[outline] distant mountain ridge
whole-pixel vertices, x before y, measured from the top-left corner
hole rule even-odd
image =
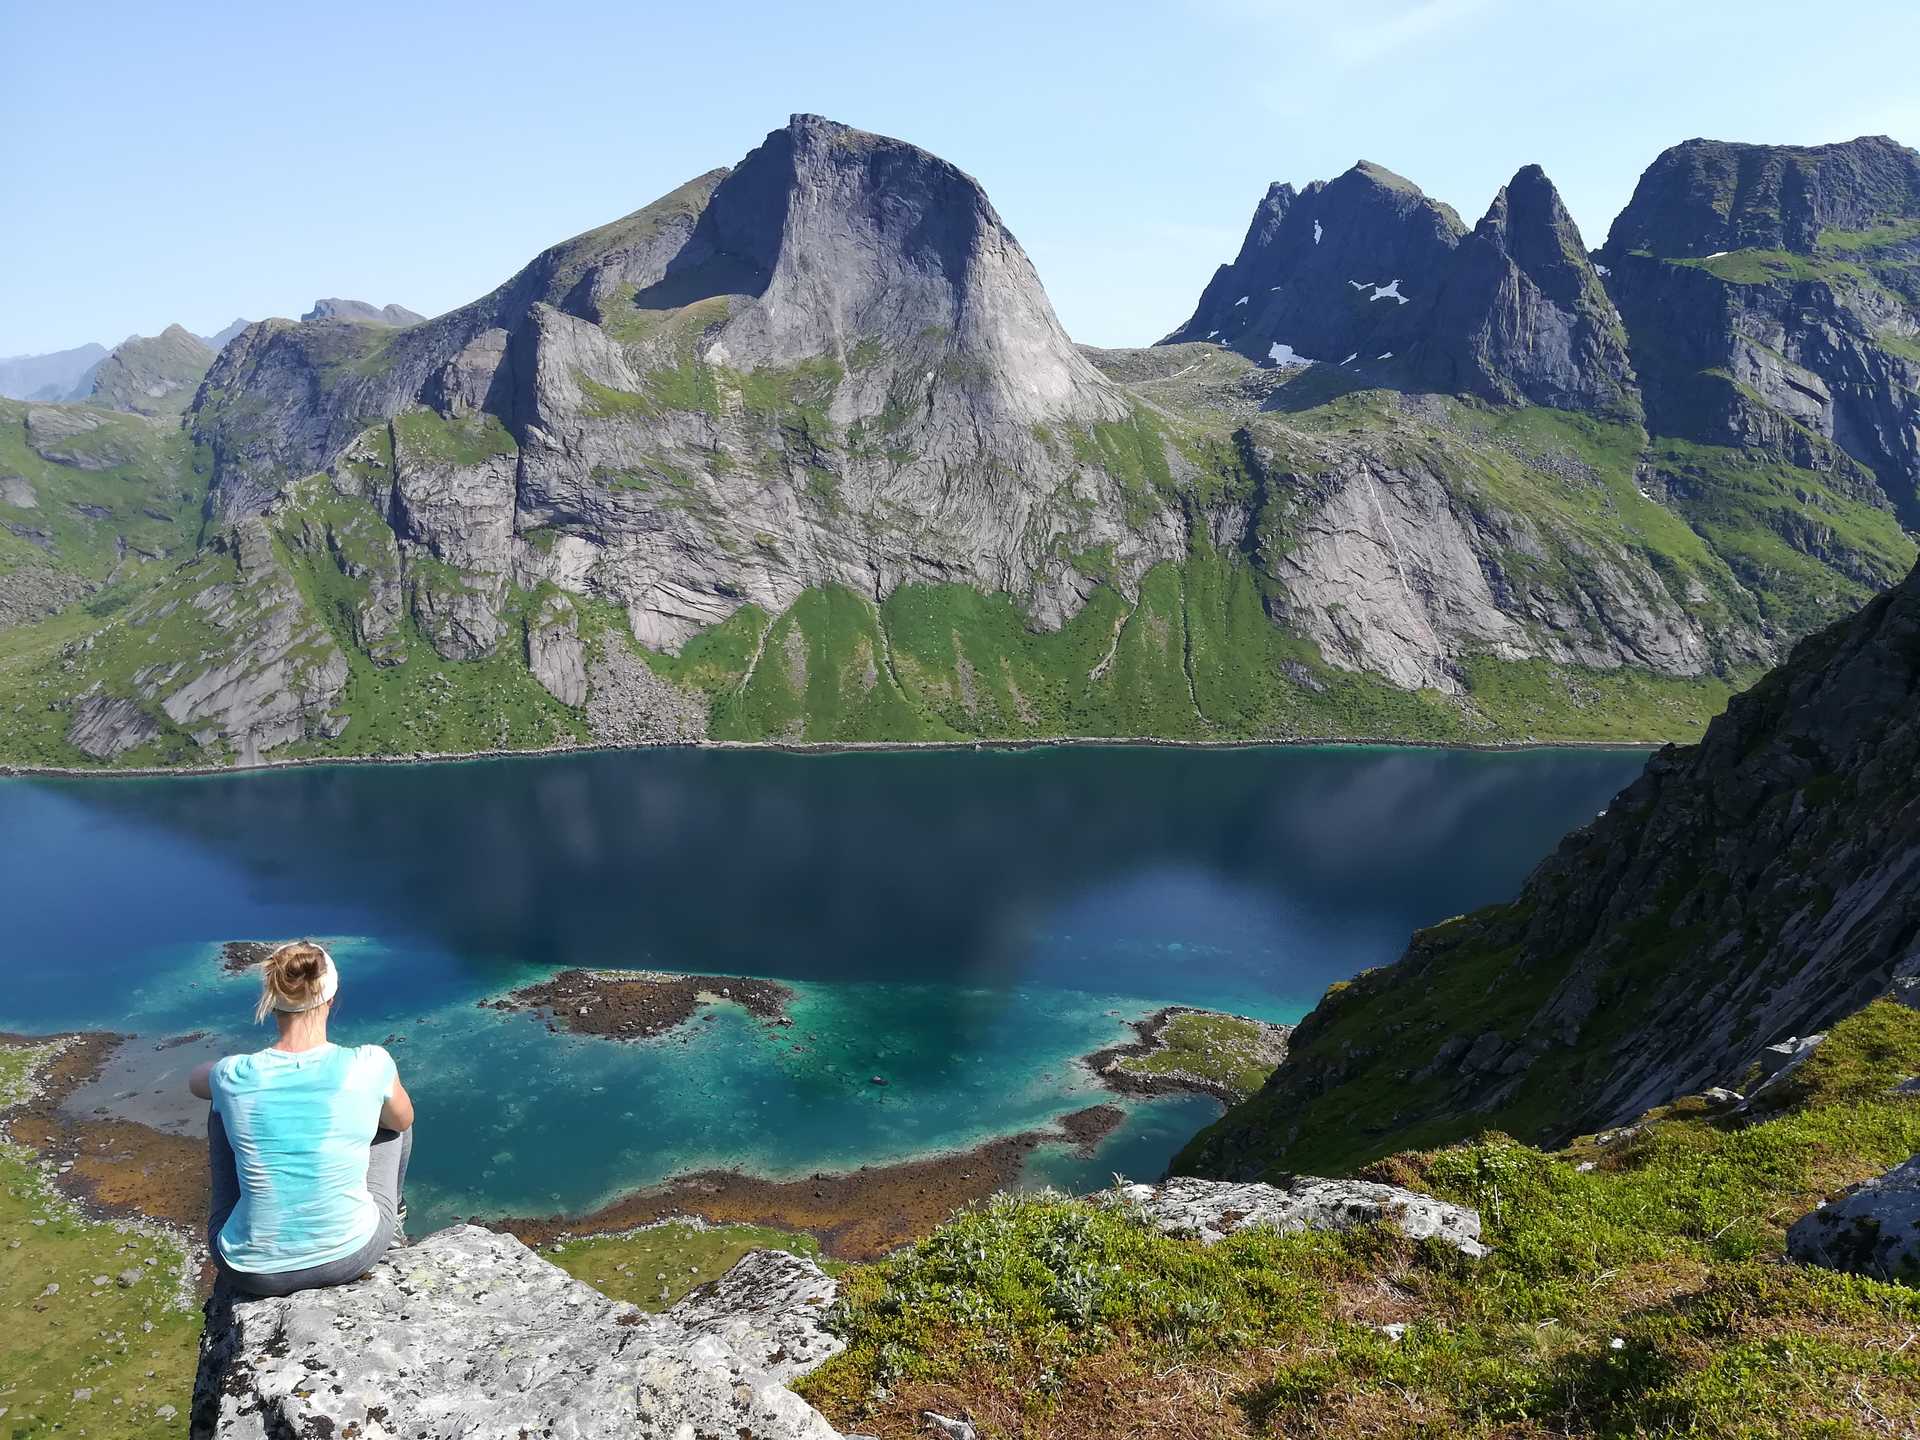
[[[1236,260],[1213,278],[1189,324],[1158,348],[1109,352],[1071,344],[1022,250],[975,181],[918,147],[803,114],[741,160],[541,254],[487,295],[431,320],[345,301],[245,327],[208,366],[185,411],[207,546],[193,563],[96,633],[92,651],[29,682],[34,753],[126,761],[700,737],[823,741],[1123,734],[1215,739],[1338,735],[1462,740],[1692,736],[1732,689],[1910,568],[1911,308],[1902,295],[1912,216],[1883,145],[1836,146],[1818,174],[1870,176],[1857,203],[1820,179],[1818,215],[1869,217],[1866,232],[1819,231],[1811,256],[1590,254],[1546,175],[1521,168],[1472,229],[1410,182],[1365,162],[1330,182],[1268,190]],[[51,729],[90,684],[138,723]],[[180,665],[155,668],[140,630],[163,612]],[[26,430],[36,467],[67,450]],[[1662,157],[1649,176],[1713,167]]]
[[[88,403],[153,415],[183,413],[213,357],[252,322],[238,317],[211,335],[196,335],[175,323],[153,337],[131,335],[112,349],[92,343],[61,352],[0,358],[0,397],[54,403]],[[357,300],[321,299],[301,318],[341,318],[397,327],[418,323],[425,318],[397,304],[379,307]],[[100,376],[103,365],[109,370],[104,380]]]
[[[24,400],[56,401],[70,398],[77,388],[90,384],[91,373],[108,354],[106,347],[90,342],[84,345],[58,352],[0,358],[0,396]]]

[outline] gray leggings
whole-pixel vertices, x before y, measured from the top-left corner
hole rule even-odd
[[[209,1251],[221,1275],[237,1289],[255,1296],[284,1296],[308,1289],[340,1285],[361,1278],[386,1252],[398,1227],[398,1217],[413,1140],[413,1131],[378,1130],[370,1145],[367,1186],[379,1212],[379,1221],[371,1238],[354,1254],[320,1265],[270,1275],[239,1271],[227,1265],[220,1253],[216,1238],[241,1198],[237,1163],[221,1117],[210,1110],[208,1124],[211,1200],[207,1235]]]

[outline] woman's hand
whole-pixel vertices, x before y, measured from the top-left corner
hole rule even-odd
[[[210,1075],[217,1061],[208,1061],[195,1066],[190,1075],[189,1082],[189,1091],[196,1097],[210,1101],[212,1097],[210,1082]]]

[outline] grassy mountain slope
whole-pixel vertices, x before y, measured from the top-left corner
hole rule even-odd
[[[1920,570],[1852,618],[1802,642],[1790,660],[1732,703],[1695,748],[1662,751],[1602,817],[1569,836],[1512,901],[1419,932],[1402,960],[1334,987],[1292,1036],[1289,1059],[1259,1094],[1199,1135],[1174,1162],[1182,1172],[1247,1176],[1353,1166],[1407,1145],[1441,1143],[1492,1125],[1532,1140],[1623,1121],[1663,1098],[1715,1083],[1737,1085],[1761,1046],[1788,1035],[1812,1033],[1864,1002],[1910,965],[1920,906],[1912,876],[1920,825]]]
[[[1911,1289],[1782,1262],[1784,1226],[1831,1195],[1920,1149],[1920,1099],[1890,1089],[1920,1068],[1920,1013],[1879,1003],[1838,1024],[1776,1111],[1738,1119],[1691,1100],[1664,1109],[1631,1133],[1549,1154],[1493,1132],[1444,1149],[1395,1154],[1367,1174],[1478,1208],[1493,1254],[1477,1264],[1385,1234],[1237,1234],[1209,1249],[1149,1232],[1121,1214],[1056,1198],[997,1198],[892,1259],[845,1273],[840,1324],[851,1346],[799,1387],[844,1428],[882,1436],[913,1433],[922,1410],[971,1417],[983,1436],[1517,1436],[1674,1434],[1745,1437],[1895,1434],[1920,1422],[1920,1295]]]
[[[1809,489],[1801,478],[1726,447],[1691,446],[1684,462],[1712,478],[1664,501],[1635,482],[1644,439],[1633,427],[1548,411],[1330,386],[1310,372],[1281,386],[1253,413],[1234,412],[1246,387],[1272,380],[1229,358],[1210,376],[1134,383],[1140,405],[1134,422],[1048,438],[1126,475],[1144,507],[1173,510],[1187,535],[1184,557],[1152,568],[1130,592],[1097,580],[1081,610],[1055,632],[1036,629],[1015,600],[957,584],[905,583],[880,602],[841,587],[809,590],[777,617],[751,604],[669,655],[635,644],[618,605],[590,594],[570,597],[588,665],[614,647],[687,694],[715,739],[885,741],[1097,736],[1229,740],[1356,736],[1466,742],[1691,738],[1759,666],[1762,642],[1858,603],[1911,559],[1911,544],[1885,510]],[[472,465],[513,447],[503,432],[495,446],[420,410],[368,433],[333,472],[292,487],[267,520],[306,624],[329,634],[350,673],[331,710],[351,718],[339,735],[313,727],[276,748],[280,756],[395,754],[573,744],[594,738],[586,711],[556,701],[527,669],[527,624],[557,590],[526,575],[479,576],[418,546],[395,549],[379,501],[398,453]],[[1306,635],[1280,578],[1337,474],[1429,474],[1487,539],[1488,560],[1509,587],[1558,596],[1607,592],[1595,566],[1632,567],[1699,618],[1720,652],[1697,679],[1483,652],[1464,655],[1455,692],[1394,684]],[[66,741],[66,699],[91,687],[141,700],[160,732],[103,762],[124,766],[218,760],[164,711],[168,688],[192,683],[192,665],[152,688],[154,657],[191,655],[213,665],[245,648],[246,636],[207,622],[191,601],[211,585],[249,583],[213,552],[158,580],[149,603],[104,617],[73,614],[0,634],[0,700],[24,707],[0,758],[32,764],[101,764]],[[475,658],[445,657],[448,606],[474,585],[498,586],[499,638]],[[1840,569],[1793,548],[1796,518],[1817,503],[1847,550]],[[184,525],[193,483],[178,436],[154,430],[145,438],[171,455],[172,526]],[[1319,628],[1338,635],[1343,597],[1333,595]],[[127,475],[75,472],[124,496]],[[364,613],[386,605],[391,626],[372,636]],[[1574,638],[1604,635],[1598,613],[1587,611]],[[1535,643],[1557,643],[1553,625],[1527,620]],[[1411,535],[1417,519],[1394,514],[1387,533]],[[1087,552],[1073,562],[1097,576],[1105,557]],[[93,530],[74,529],[76,555]]]

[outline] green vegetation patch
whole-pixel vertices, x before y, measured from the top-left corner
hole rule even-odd
[[[0,1431],[14,1438],[62,1433],[100,1437],[175,1436],[185,1431],[201,1321],[198,1306],[181,1293],[190,1272],[183,1245],[130,1227],[86,1219],[56,1193],[36,1156],[24,1147],[0,1140],[0,1310],[12,1319],[0,1335]],[[0,1112],[24,1099],[33,1072],[51,1060],[56,1046],[0,1046]]]
[[[1828,1063],[1783,1112],[1754,1122],[1677,1104],[1624,1138],[1549,1155],[1494,1132],[1440,1150],[1397,1153],[1364,1174],[1477,1208],[1492,1254],[1479,1263],[1381,1231],[1287,1235],[1245,1231],[1211,1247],[1157,1235],[1124,1212],[1046,1197],[999,1197],[958,1217],[912,1250],[847,1275],[834,1321],[850,1348],[798,1386],[842,1428],[905,1434],[921,1408],[971,1416],[986,1436],[1108,1435],[1123,1406],[1131,1432],[1196,1435],[1668,1435],[1762,1437],[1899,1433],[1920,1423],[1920,1291],[1782,1262],[1785,1226],[1843,1187],[1887,1168],[1920,1147],[1920,1099],[1889,1092],[1890,1080],[1920,1070],[1920,1015],[1881,1004],[1832,1028]]]
[[[113,575],[117,592],[129,595],[163,573],[163,562],[189,552],[198,536],[207,475],[196,467],[187,437],[177,424],[87,407],[39,407],[0,398],[0,488],[0,574],[25,566],[50,566],[98,583]],[[93,426],[64,437],[42,429],[36,440],[52,459],[37,450],[26,418],[32,410],[43,410]]]
[[[663,1311],[697,1287],[718,1278],[748,1253],[775,1248],[820,1262],[819,1244],[812,1236],[765,1227],[742,1225],[709,1225],[694,1221],[668,1221],[619,1234],[565,1239],[548,1246],[540,1253],[562,1269],[612,1298],[651,1311]]]
[[[402,460],[458,466],[479,465],[496,456],[516,453],[518,446],[499,418],[486,411],[463,417],[445,417],[430,409],[418,406],[395,418],[391,424],[396,447]]]

